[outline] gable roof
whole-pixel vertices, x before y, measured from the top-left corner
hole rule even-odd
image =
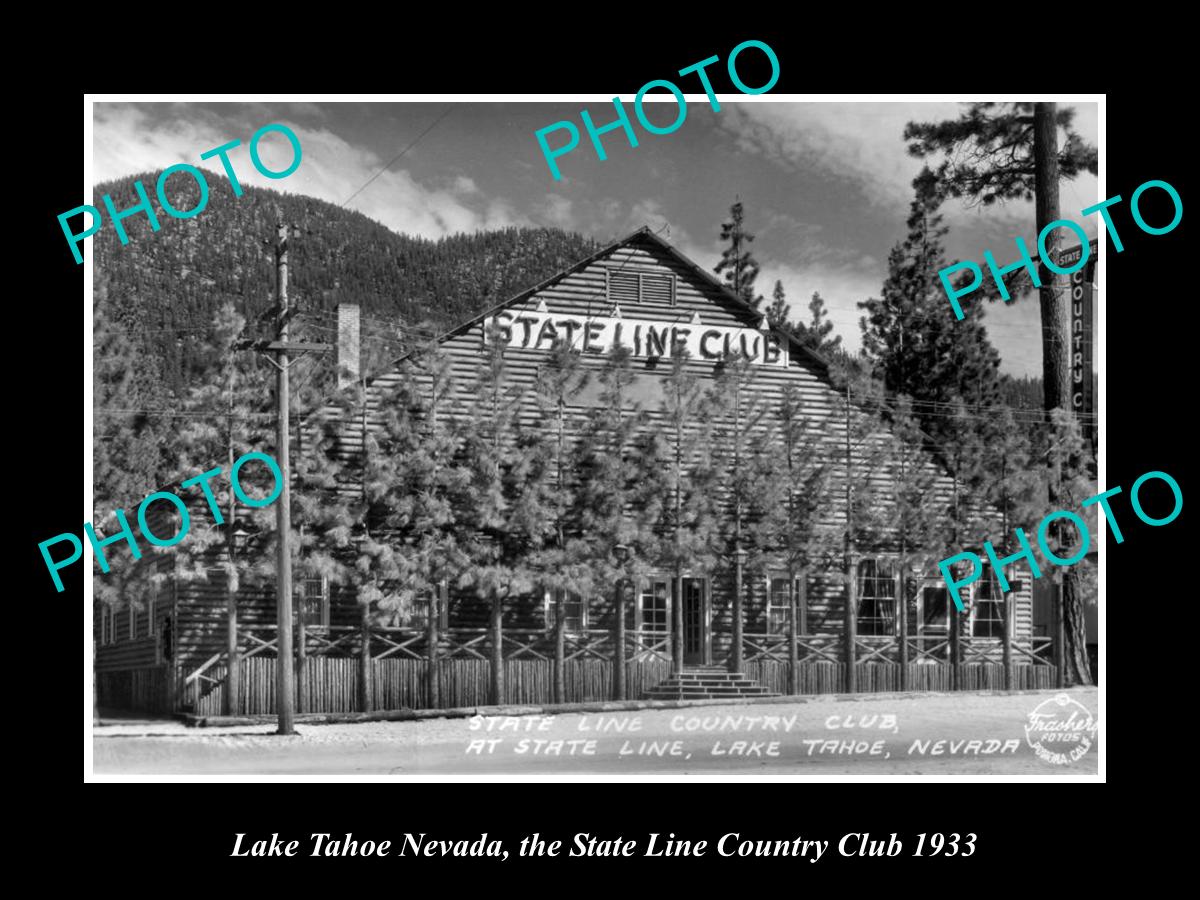
[[[762,314],[719,279],[702,268],[671,244],[652,232],[648,226],[643,226],[624,238],[618,240],[537,284],[486,310],[467,321],[435,337],[437,343],[461,334],[504,309],[522,302],[624,246],[631,245],[640,240],[647,241],[674,259],[702,281],[719,292],[723,299],[736,309],[756,319],[763,319]],[[828,360],[800,342],[790,332],[773,327],[770,332],[787,341],[789,348],[798,351],[816,365],[823,373],[827,373],[830,365]],[[399,356],[389,364],[389,369],[411,355],[411,351]]]

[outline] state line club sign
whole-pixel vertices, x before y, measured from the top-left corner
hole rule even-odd
[[[626,345],[636,358],[672,357],[675,347],[686,347],[692,359],[716,361],[738,352],[757,364],[786,367],[787,362],[777,335],[751,328],[723,326],[704,326],[696,316],[689,323],[623,319],[619,316],[577,317],[556,315],[540,307],[534,312],[498,312],[485,321],[482,331],[485,345],[492,330],[506,344],[523,349],[551,350],[557,340],[565,340],[573,348],[585,353],[605,355],[620,343]]]

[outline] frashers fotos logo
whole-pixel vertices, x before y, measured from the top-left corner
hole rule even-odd
[[[1078,761],[1086,754],[1092,745],[1098,726],[1090,711],[1080,703],[1064,693],[1044,701],[1031,712],[1025,728],[1026,741],[1038,757],[1045,761],[1060,765]]]

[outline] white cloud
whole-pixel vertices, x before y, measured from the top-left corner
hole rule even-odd
[[[305,195],[340,204],[377,173],[385,161],[369,150],[353,146],[326,128],[311,128],[285,120],[281,121],[298,135],[303,155],[300,167],[285,179],[270,179],[260,174],[251,163],[248,144],[254,125],[230,134],[231,120],[194,109],[182,110],[178,116],[151,119],[147,111],[137,106],[96,104],[94,128],[94,178],[99,182],[184,162],[222,171],[218,158],[200,162],[201,153],[234,139],[243,143],[228,154],[240,183]],[[521,219],[504,199],[485,200],[473,180],[466,177],[451,178],[436,186],[418,182],[405,169],[396,167],[382,173],[348,205],[396,231],[430,238],[515,224]],[[286,168],[292,159],[290,144],[283,134],[270,133],[258,145],[264,167],[278,171]]]
[[[806,171],[841,180],[847,188],[858,191],[868,203],[890,210],[906,210],[912,198],[911,182],[925,162],[909,155],[902,134],[908,121],[935,121],[959,116],[963,105],[955,103],[861,103],[783,103],[727,104],[718,120],[719,126],[735,136],[738,147],[745,151],[762,155],[789,172]],[[1032,203],[1014,201],[983,210],[964,206],[961,202],[951,200],[943,210],[950,225],[985,219],[991,224],[1022,224],[1032,219]],[[1063,214],[1069,216],[1098,199],[1096,177],[1085,173],[1072,183],[1064,183],[1061,193]],[[1075,129],[1086,142],[1096,145],[1097,104],[1077,104]]]
[[[669,217],[661,202],[653,198],[643,198],[631,204],[610,197],[596,200],[584,197],[570,198],[560,194],[548,193],[533,206],[531,216],[534,222],[591,235],[603,243],[624,237],[645,226],[677,246],[690,239],[687,232]]]

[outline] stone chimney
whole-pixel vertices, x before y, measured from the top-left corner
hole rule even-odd
[[[360,361],[360,307],[356,304],[339,304],[337,308],[337,362],[338,372],[337,383],[339,390],[358,382],[361,376]]]

